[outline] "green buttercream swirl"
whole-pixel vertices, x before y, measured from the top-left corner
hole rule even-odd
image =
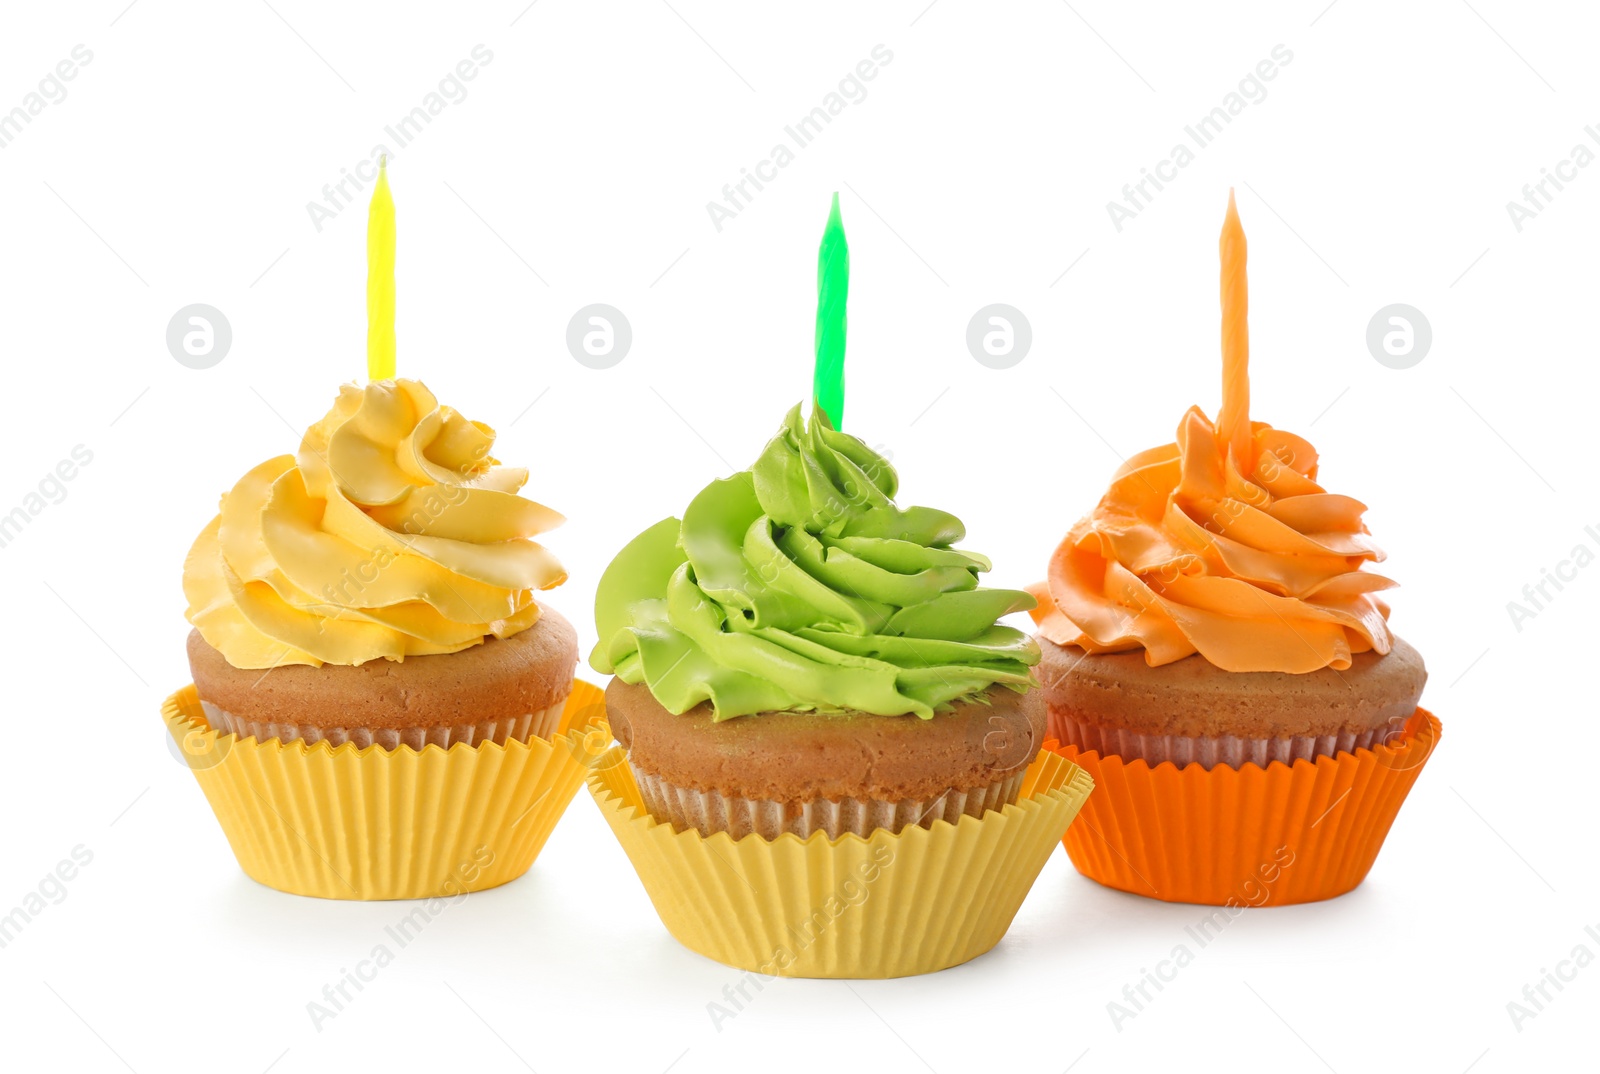
[[[815,409],[808,425],[796,405],[752,469],[713,482],[696,496],[680,519],[666,518],[632,540],[609,565],[596,590],[596,620],[600,641],[589,660],[593,668],[631,683],[645,682],[661,705],[679,714],[709,699],[717,720],[767,711],[857,712],[930,718],[940,706],[979,695],[995,684],[1026,691],[1040,651],[1024,632],[996,623],[1001,616],[1035,607],[1027,592],[980,587],[977,576],[992,567],[986,557],[950,547],[966,533],[959,518],[930,508],[895,506],[896,474],[888,462],[855,437],[836,430]]]

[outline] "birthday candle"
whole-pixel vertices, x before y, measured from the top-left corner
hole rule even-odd
[[[1232,189],[1219,242],[1221,269],[1220,283],[1222,367],[1222,402],[1218,412],[1217,433],[1219,441],[1233,457],[1237,468],[1246,475],[1254,469],[1254,439],[1250,428],[1248,367],[1249,353],[1248,322],[1247,243],[1239,218]]]
[[[849,252],[841,220],[838,194],[835,192],[819,251],[818,266],[818,297],[815,328],[814,400],[827,416],[834,428],[841,428],[844,402],[844,367],[847,321],[846,311],[849,279]]]
[[[368,348],[367,362],[369,380],[393,379],[396,371],[395,308],[395,251],[396,235],[394,206],[386,176],[386,156],[380,159],[380,171],[369,205],[367,306],[369,322],[367,342]]]

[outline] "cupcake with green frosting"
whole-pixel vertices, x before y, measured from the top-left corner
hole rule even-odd
[[[1031,690],[1040,649],[1027,634],[998,620],[1036,605],[1027,592],[982,586],[986,557],[957,547],[966,532],[959,518],[942,510],[896,504],[897,475],[886,459],[836,425],[842,409],[844,250],[836,200],[823,250],[819,305],[817,402],[806,419],[797,404],[751,468],[707,485],[682,512],[645,530],[615,557],[596,590],[598,641],[589,663],[613,677],[606,693],[607,714],[647,809],[657,820],[706,835],[861,834],[977,817],[1017,801],[1026,769],[1043,743],[1044,713]]]
[[[669,933],[696,953],[765,977],[886,978],[933,972],[974,959],[996,945],[1094,786],[1085,771],[1042,745],[1046,715],[1033,681],[1039,647],[1003,618],[1036,606],[1028,593],[982,586],[990,561],[961,547],[965,527],[947,511],[896,504],[897,475],[886,459],[841,428],[848,258],[836,197],[819,258],[815,402],[794,407],[750,468],[706,485],[681,512],[646,529],[617,554],[597,586],[595,670],[612,675],[604,700],[615,747],[601,728],[585,741],[589,789]]]

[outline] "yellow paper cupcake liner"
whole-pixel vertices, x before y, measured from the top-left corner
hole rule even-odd
[[[588,767],[611,737],[605,727],[602,691],[587,683],[575,680],[555,737],[476,746],[382,748],[241,739],[210,728],[192,685],[178,691],[163,704],[163,718],[203,791],[245,873],[262,884],[289,893],[335,899],[377,900],[445,897],[504,884],[526,873],[582,782]]]
[[[620,745],[598,759],[588,777],[589,789],[636,870],[666,928],[682,945],[719,962],[767,976],[834,978],[890,978],[932,972],[966,962],[990,950],[1005,933],[1032,884],[1094,787],[1086,771],[1056,754],[1042,751],[1028,768],[1018,802],[978,818],[963,815],[955,825],[940,819],[929,828],[909,827],[895,835],[882,828],[865,838],[851,833],[831,841],[820,831],[803,840],[792,833],[768,841],[755,833],[736,840],[723,831],[708,837],[658,822],[646,810]]]

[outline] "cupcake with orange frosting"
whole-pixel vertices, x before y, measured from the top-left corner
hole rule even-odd
[[[1407,792],[1440,733],[1438,721],[1418,706],[1427,674],[1418,651],[1393,634],[1381,593],[1395,584],[1366,567],[1384,558],[1363,524],[1364,504],[1318,484],[1319,456],[1306,439],[1249,418],[1245,240],[1231,196],[1221,241],[1224,357],[1223,403],[1214,423],[1197,406],[1182,417],[1174,443],[1140,452],[1121,465],[1097,507],[1073,527],[1050,561],[1046,580],[1033,588],[1049,736],[1093,775],[1099,788],[1065,843],[1078,870],[1108,885],[1172,901],[1255,904],[1308,901],[1340,894],[1365,877]]]

